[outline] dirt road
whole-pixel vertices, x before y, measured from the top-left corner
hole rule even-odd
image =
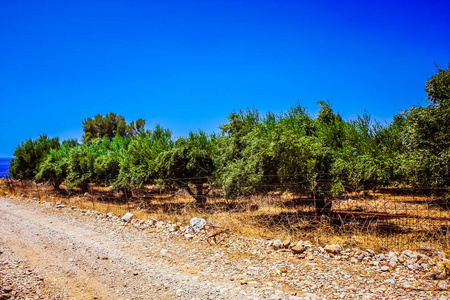
[[[230,241],[229,247],[212,246],[201,240],[186,240],[184,235],[166,230],[163,225],[149,230],[141,230],[106,220],[100,215],[87,216],[81,212],[8,197],[0,197],[0,299],[83,299],[304,299],[317,299],[341,297],[363,299],[399,298],[410,299],[414,298],[437,299],[448,293],[444,291],[422,292],[408,288],[399,289],[397,284],[416,280],[415,276],[410,276],[377,272],[362,265],[351,266],[338,260],[317,256],[315,260],[300,260],[288,252],[270,253],[264,246],[264,241],[252,241],[247,245],[241,240]],[[390,287],[386,280],[391,278],[396,282]],[[377,279],[370,278],[370,271],[377,275]],[[284,269],[288,269],[290,273],[287,277]]]
[[[16,298],[57,299],[189,299],[197,298],[202,299],[258,298],[274,296],[275,290],[271,287],[259,290],[242,283],[234,276],[243,269],[236,268],[234,259],[226,258],[209,245],[185,240],[181,237],[164,231],[143,231],[90,217],[82,216],[70,210],[62,210],[37,204],[35,201],[20,201],[10,198],[1,198],[0,203],[0,240],[2,285],[7,291],[11,290]],[[285,292],[277,290],[277,298],[288,296]]]

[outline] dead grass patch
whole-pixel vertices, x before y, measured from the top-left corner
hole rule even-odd
[[[450,218],[450,210],[446,201],[440,197],[417,195],[401,195],[372,192],[369,196],[349,195],[342,199],[333,200],[333,210],[348,211],[348,214],[334,214],[330,217],[317,216],[310,198],[289,193],[278,193],[274,192],[256,196],[245,197],[231,201],[220,197],[220,190],[214,190],[204,209],[199,209],[192,198],[186,193],[179,191],[164,192],[150,186],[134,191],[131,199],[104,186],[91,186],[88,193],[62,191],[56,191],[50,186],[27,181],[20,182],[11,180],[0,179],[0,195],[12,195],[50,202],[55,204],[59,202],[67,206],[75,206],[79,209],[87,209],[105,213],[111,212],[117,215],[123,215],[127,212],[132,212],[137,218],[145,220],[153,218],[188,224],[192,217],[201,217],[218,226],[232,230],[235,234],[262,239],[288,239],[292,241],[305,240],[321,245],[338,243],[346,247],[370,248],[378,251],[412,249],[424,252],[436,249],[449,249],[450,221],[443,218]],[[357,212],[375,212],[381,214],[395,214],[413,216],[408,218],[377,215],[358,215]]]

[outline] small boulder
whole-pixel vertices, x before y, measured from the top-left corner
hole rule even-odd
[[[342,252],[343,250],[341,246],[337,244],[332,244],[334,245],[326,245],[324,248],[324,250],[328,253],[334,254],[338,254]]]
[[[194,218],[190,220],[190,229],[193,233],[197,233],[202,229],[203,229],[206,223],[206,220],[202,218]]]
[[[374,256],[375,254],[375,252],[371,249],[366,249],[366,250],[370,256]]]
[[[122,218],[122,220],[126,222],[130,222],[131,220],[134,216],[135,215],[129,212],[127,212]]]
[[[381,266],[380,270],[381,268],[381,271],[386,272],[390,270],[389,266],[383,265],[385,266]]]
[[[305,252],[307,248],[301,245],[297,245],[293,247],[292,246],[291,251],[295,254],[300,254],[304,252],[304,250]]]
[[[291,246],[291,242],[288,238],[287,240],[284,240],[283,243],[283,247],[285,248],[289,248],[290,244]]]
[[[397,265],[397,263],[396,262],[391,260],[389,263],[389,267],[393,269],[395,269]]]

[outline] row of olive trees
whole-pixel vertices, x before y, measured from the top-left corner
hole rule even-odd
[[[322,199],[331,194],[339,194],[347,190],[363,190],[382,185],[400,185],[448,187],[450,174],[450,70],[441,69],[427,82],[426,89],[430,104],[425,107],[414,107],[395,117],[391,124],[379,124],[366,113],[353,120],[345,120],[332,110],[330,103],[318,102],[321,108],[317,116],[313,117],[300,105],[295,106],[285,113],[260,115],[256,109],[230,113],[228,122],[220,127],[220,133],[208,135],[201,131],[190,133],[188,137],[173,139],[169,130],[157,126],[152,130],[144,130],[145,121],[141,120],[127,124],[122,116],[111,113],[104,116],[98,115],[93,119],[86,119],[83,123],[84,134],[82,145],[72,140],[60,143],[58,139],[42,136],[35,140],[28,140],[18,146],[11,163],[10,174],[15,178],[51,182],[57,189],[64,180],[68,189],[78,188],[85,190],[89,183],[106,184],[116,189],[129,190],[149,183],[186,189],[200,204],[204,204],[209,190],[204,184],[209,183],[221,187],[225,197],[231,198],[265,192],[269,190],[290,191],[298,193],[313,192]]]
[[[140,130],[136,135],[117,135],[111,139],[107,136],[95,138],[80,144],[73,140],[64,141],[60,143],[58,138],[53,138],[43,135],[36,139],[29,139],[18,146],[14,154],[15,158],[11,161],[10,174],[13,178],[28,180],[34,179],[39,182],[50,182],[57,190],[64,181],[68,189],[78,188],[86,192],[90,183],[109,185],[116,189],[127,191],[149,183],[182,188],[186,188],[199,204],[204,204],[208,190],[202,189],[216,167],[213,161],[214,141],[214,135],[208,135],[201,131],[197,132],[191,132],[187,138],[180,138],[173,142],[170,130],[157,126],[152,130]],[[89,134],[85,129],[85,136]]]

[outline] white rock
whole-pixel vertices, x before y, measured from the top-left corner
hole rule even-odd
[[[202,218],[194,218],[190,220],[190,228],[194,233],[198,233],[201,229],[203,229],[206,223],[206,220]]]
[[[122,218],[122,220],[126,222],[130,222],[130,221],[133,217],[135,215],[129,212],[127,212]]]
[[[183,236],[187,239],[192,239],[194,236],[191,234],[188,233]]]
[[[390,270],[389,266],[384,266],[386,265],[383,266],[380,268],[382,272],[383,270],[385,272]]]

